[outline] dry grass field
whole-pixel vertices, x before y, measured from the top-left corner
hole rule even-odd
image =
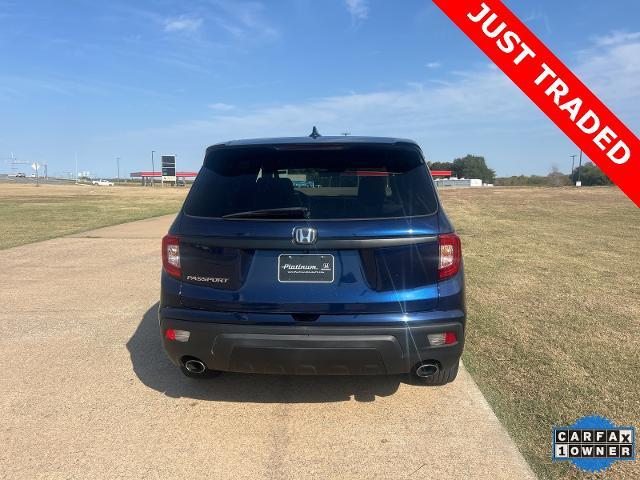
[[[80,232],[100,227],[176,212],[180,207],[186,193],[186,188],[101,187],[81,185],[46,185],[0,183],[0,230],[0,249]]]
[[[640,210],[616,188],[553,189],[549,188],[496,188],[477,190],[458,189],[442,192],[441,198],[462,239],[467,282],[468,332],[464,362],[485,395],[540,478],[587,478],[566,463],[551,463],[551,426],[570,424],[583,415],[597,414],[607,416],[619,424],[640,426]],[[619,462],[607,473],[606,478],[640,478],[640,465],[636,462]]]
[[[551,464],[551,426],[570,424],[583,415],[597,414],[607,416],[618,423],[640,426],[640,217],[640,211],[617,188],[495,188],[491,189],[457,189],[440,192],[444,205],[462,238],[465,260],[469,322],[464,362],[523,453],[541,478],[586,478],[569,464]],[[178,211],[187,190],[179,189],[64,186],[0,185],[0,249],[99,227]],[[605,478],[640,478],[640,463],[618,462]]]

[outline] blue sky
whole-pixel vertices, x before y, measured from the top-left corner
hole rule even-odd
[[[482,154],[499,175],[548,174],[553,164],[567,172],[576,147],[429,1],[335,0],[292,0],[270,1],[215,0],[185,1],[163,0],[95,2],[91,0],[43,1],[0,0],[0,171],[8,172],[11,152],[20,160],[48,162],[50,173],[72,172],[76,153],[81,168],[97,176],[116,176],[116,157],[121,157],[121,174],[151,168],[151,151],[178,154],[178,169],[198,169],[206,146],[236,137],[308,135],[313,124],[324,134],[382,135],[408,137],[418,140],[430,161],[448,161],[468,153]],[[509,0],[505,2],[637,134],[640,129],[640,3],[636,0]]]

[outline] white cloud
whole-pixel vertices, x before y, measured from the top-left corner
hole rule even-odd
[[[571,142],[518,89],[506,76],[492,65],[486,64],[470,70],[451,72],[448,77],[434,81],[425,78],[418,82],[406,82],[405,86],[388,90],[329,96],[293,103],[278,103],[266,106],[245,107],[241,110],[213,105],[216,115],[212,118],[180,122],[170,127],[131,132],[123,142],[145,143],[164,142],[169,146],[183,144],[185,149],[236,138],[301,135],[307,135],[313,125],[317,125],[323,135],[328,135],[348,131],[355,135],[376,135],[412,138],[419,142],[432,159],[447,160],[469,152],[484,153],[500,174],[515,174],[525,172],[546,173],[550,160],[571,147]],[[640,105],[640,41],[631,41],[603,47],[594,42],[590,49],[579,53],[570,66],[608,105],[633,130],[638,128],[637,114]],[[200,151],[194,148],[188,157],[199,158]]]
[[[617,45],[623,43],[627,43],[636,41],[640,41],[640,32],[631,32],[633,33],[622,31],[613,31],[608,35],[596,37],[595,42],[597,46],[608,46]]]
[[[437,62],[430,62],[424,65],[430,69],[436,69],[440,67],[441,67],[441,63]]]
[[[266,8],[264,4],[256,1],[220,0],[210,0],[213,5],[218,8],[219,12],[214,16],[213,21],[237,38],[245,38],[254,39],[258,37],[263,38],[277,38],[280,34],[279,30],[271,25],[271,24],[265,17]]]
[[[217,103],[209,104],[208,107],[213,110],[224,112],[232,111],[236,108],[235,105],[228,104],[220,102]]]
[[[202,144],[212,140],[212,134],[217,141],[232,138],[261,136],[303,134],[313,125],[324,126],[322,133],[327,134],[349,131],[354,134],[389,135],[422,139],[427,135],[450,135],[462,127],[476,128],[480,118],[484,129],[509,121],[526,119],[527,100],[502,73],[483,68],[477,71],[460,73],[450,82],[419,84],[408,82],[406,88],[376,92],[331,96],[305,102],[259,107],[238,113],[231,110],[218,109],[221,114],[210,120],[198,120],[175,125],[170,128],[137,133],[144,135],[149,134],[185,140],[191,138],[194,144]]]
[[[369,6],[367,0],[345,0],[346,7],[354,21],[360,21],[364,20],[368,17],[369,11]]]
[[[166,19],[164,22],[164,30],[167,32],[194,32],[200,29],[203,22],[202,18],[186,16],[187,15],[179,15],[181,16]]]
[[[254,39],[277,38],[280,33],[266,17],[267,7],[262,2],[254,0],[202,0],[198,2],[190,2],[195,10],[190,13],[176,16],[164,17],[158,14],[156,9],[139,7],[135,2],[110,2],[108,6],[121,14],[136,18],[138,21],[146,23],[151,22],[158,24],[167,32],[180,32],[193,33],[205,26],[215,25],[227,31],[239,39]],[[160,4],[173,2],[159,2]]]
[[[534,23],[542,21],[548,34],[552,32],[551,26],[549,18],[545,13],[535,10],[523,19],[525,23]]]
[[[632,33],[613,32],[609,35],[597,38],[594,46],[578,53],[579,62],[575,72],[605,103],[611,103],[618,107],[619,112],[628,116],[628,120],[636,120],[638,110],[640,110],[640,32]]]

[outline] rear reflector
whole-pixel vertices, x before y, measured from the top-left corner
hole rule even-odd
[[[171,329],[167,329],[165,332],[165,337],[169,340],[183,342],[188,342],[190,335],[190,331]]]
[[[427,336],[430,346],[436,346],[452,344],[457,342],[457,336],[455,332],[444,332],[442,333],[428,334]]]
[[[179,241],[178,237],[170,235],[166,235],[162,240],[162,252],[163,266],[166,272],[170,275],[177,278],[181,278],[180,252]]]
[[[439,279],[443,280],[453,276],[459,271],[461,260],[461,246],[459,237],[456,234],[452,233],[450,234],[444,234],[439,236]]]

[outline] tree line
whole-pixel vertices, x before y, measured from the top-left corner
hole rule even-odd
[[[431,170],[451,170],[454,177],[461,178],[476,178],[481,179],[485,183],[494,183],[495,179],[495,171],[487,166],[485,158],[481,156],[468,155],[461,158],[457,158],[452,162],[429,162],[429,166]]]
[[[524,175],[496,178],[495,171],[487,166],[484,156],[466,155],[465,157],[457,158],[451,162],[428,162],[429,168],[433,170],[450,170],[453,176],[459,178],[479,178],[485,183],[492,183],[498,186],[563,186],[574,185],[579,178],[583,186],[600,186],[613,184],[605,174],[593,162],[588,162],[579,168],[577,167],[569,174],[562,173],[555,166],[548,175]]]
[[[574,185],[580,179],[582,186],[602,186],[613,185],[613,183],[602,171],[598,166],[591,162],[588,162],[581,167],[579,172],[577,167],[569,174],[562,173],[554,166],[551,172],[545,176],[534,175],[526,176],[525,175],[506,177],[500,177],[496,179],[495,185],[500,186],[552,186],[556,187]]]

